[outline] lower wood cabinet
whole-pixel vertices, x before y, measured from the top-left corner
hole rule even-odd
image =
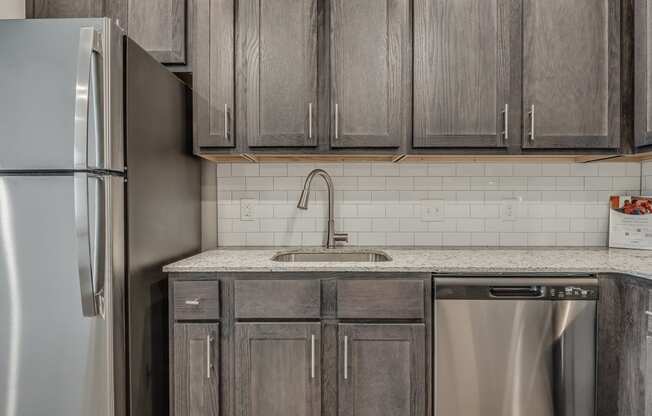
[[[353,274],[312,273],[269,273],[171,275],[169,316],[173,342],[171,346],[171,416],[431,416],[431,310],[431,276],[427,273],[361,273]]]
[[[219,416],[219,381],[220,377],[219,366],[219,324],[177,323],[174,327],[174,376],[173,380],[174,398],[174,416]]]
[[[416,416],[425,415],[426,393],[425,324],[340,324],[338,328],[339,354],[339,366],[341,370],[338,378],[339,416]]]
[[[236,361],[235,372],[236,416],[321,416],[321,386],[320,355],[321,327],[320,323],[236,323]]]

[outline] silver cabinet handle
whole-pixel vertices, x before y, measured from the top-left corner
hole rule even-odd
[[[348,336],[344,336],[344,380],[348,379]]]
[[[312,110],[313,104],[311,103],[309,103],[309,139],[312,139]]]
[[[206,355],[207,375],[207,379],[211,378],[212,367],[211,356],[211,344],[213,340],[213,339],[209,333],[206,338]]]
[[[509,122],[509,105],[505,104],[503,112],[503,119],[504,123],[503,130],[503,137],[506,142],[509,138],[508,132]]]
[[[228,104],[224,104],[224,133],[225,139],[228,139]]]
[[[530,128],[529,137],[531,141],[535,141],[535,106],[531,104],[531,108],[528,113],[530,118]]]
[[[646,316],[652,317],[652,311],[645,311],[645,315],[648,315]]]
[[[200,299],[198,298],[194,298],[196,299],[187,300],[186,299],[185,304],[191,306],[196,306],[200,305]]]
[[[338,132],[339,128],[338,123],[339,125],[339,112],[338,105],[336,102],[335,107],[335,139],[337,139],[339,138],[339,134]]]
[[[315,377],[315,336],[313,333],[311,336],[311,378],[314,379]]]

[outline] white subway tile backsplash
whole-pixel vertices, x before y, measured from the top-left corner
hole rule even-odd
[[[287,176],[288,169],[287,168],[287,164],[281,163],[273,163],[269,164],[261,164],[259,170],[260,176],[269,176],[273,177],[278,176]]]
[[[259,176],[259,167],[260,165],[251,163],[253,164],[233,164],[231,168],[231,176],[237,177],[246,176],[248,177],[253,176]]]
[[[454,164],[429,164],[428,167],[428,176],[433,177],[438,177],[455,176],[456,168]]]
[[[643,194],[652,196],[652,160],[642,162],[641,171],[642,171],[641,186],[642,187],[641,191]]]
[[[570,164],[543,164],[541,167],[542,176],[566,177],[570,176]]]
[[[612,194],[652,193],[652,161],[640,163],[618,163],[606,162],[579,164],[541,163],[489,163],[485,164],[453,163],[327,163],[217,164],[218,243],[222,246],[320,245],[324,242],[327,211],[327,196],[325,184],[320,180],[315,180],[308,210],[298,210],[296,204],[308,172],[315,168],[325,169],[334,178],[336,227],[340,231],[349,233],[350,245],[542,246],[605,246],[607,241],[608,216],[608,197]],[[422,216],[422,200],[443,200],[443,215],[440,220],[424,222]],[[241,221],[240,216],[240,199],[257,200],[255,221]],[[504,199],[522,198],[516,207],[516,218],[509,220],[501,219],[501,209]]]

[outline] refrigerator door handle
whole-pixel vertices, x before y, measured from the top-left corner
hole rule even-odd
[[[82,310],[83,316],[92,317],[103,314],[103,289],[106,277],[106,268],[105,264],[107,228],[106,197],[107,189],[104,177],[77,171],[74,175],[74,189],[76,234],[78,251],[78,266],[80,283]],[[97,181],[97,186],[91,193],[90,180]]]
[[[77,170],[83,170],[88,168],[88,137],[89,105],[92,76],[97,77],[98,69],[93,67],[93,53],[101,54],[101,35],[92,27],[80,27],[79,45],[75,91],[74,128],[74,168]],[[94,106],[99,106],[99,93],[100,88],[96,81],[94,84]],[[101,122],[98,112],[99,108],[94,108],[97,124]],[[100,131],[104,127],[97,125],[96,129]],[[99,140],[99,135],[97,147],[103,146]]]

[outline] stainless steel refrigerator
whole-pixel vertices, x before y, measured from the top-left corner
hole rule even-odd
[[[200,166],[190,152],[188,88],[127,37],[109,19],[54,19],[50,20],[0,20],[0,416],[96,416],[132,414],[164,414],[167,410],[167,318],[166,280],[161,271],[162,265],[200,250]]]

